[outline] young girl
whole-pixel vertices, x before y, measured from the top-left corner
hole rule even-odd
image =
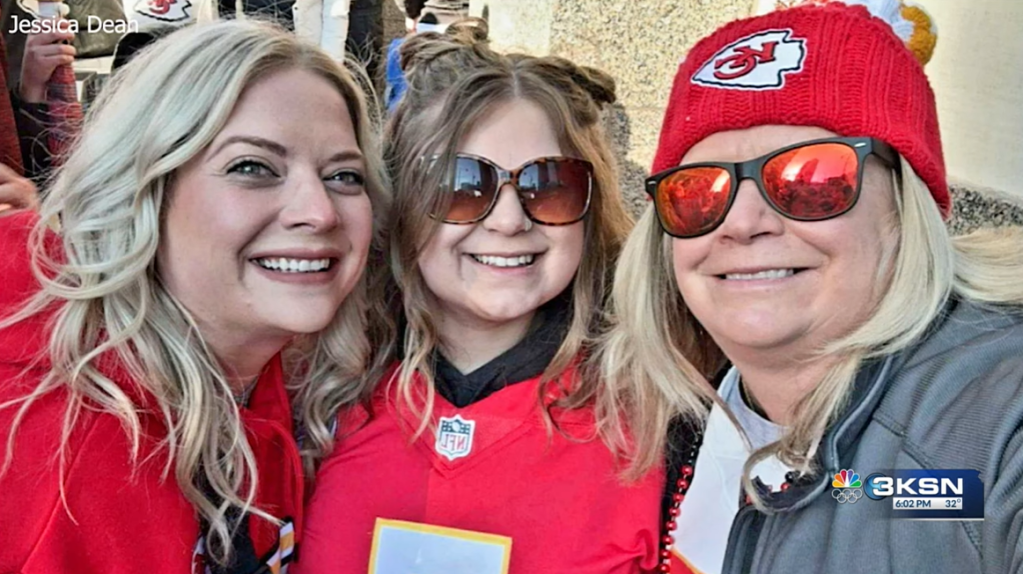
[[[318,445],[328,455],[321,465],[308,509],[308,530],[301,565],[302,572],[508,572],[525,574],[577,572],[630,573],[656,568],[662,472],[657,470],[629,481],[622,478],[629,440],[611,430],[617,407],[594,408],[604,391],[584,367],[591,338],[600,317],[608,275],[629,223],[615,181],[611,157],[599,123],[599,106],[614,99],[612,79],[561,59],[497,55],[483,41],[483,23],[457,25],[447,36],[424,34],[410,39],[403,53],[410,86],[389,127],[389,158],[397,188],[392,220],[391,261],[404,302],[404,336],[390,371],[365,393],[365,401],[340,408],[336,442]]]
[[[105,93],[37,215],[25,212],[0,218],[0,486],[0,572],[97,574],[282,571],[291,560],[302,526],[303,479],[280,352],[299,335],[312,334],[310,360],[297,362],[307,377],[294,383],[303,398],[364,367],[366,290],[362,276],[377,225],[372,214],[387,211],[382,162],[375,150],[362,95],[352,78],[327,55],[280,30],[249,22],[234,21],[177,32],[128,64]]]

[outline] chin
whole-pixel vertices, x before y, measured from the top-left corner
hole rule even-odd
[[[747,325],[736,328],[728,328],[722,334],[734,345],[752,349],[767,349],[786,345],[799,338],[802,334],[799,330],[774,324],[775,325]]]
[[[754,348],[769,347],[786,343],[790,341],[801,333],[800,326],[792,322],[792,314],[766,313],[726,313],[718,313],[713,321],[702,322],[713,338],[729,341],[733,344]]]
[[[502,301],[491,301],[477,307],[475,314],[481,318],[494,323],[501,323],[510,322],[531,314],[538,310],[543,304],[542,300],[534,302],[531,298],[521,297],[506,302]]]
[[[319,309],[318,313],[316,306],[309,305],[302,307],[278,309],[274,316],[265,318],[268,325],[278,330],[287,332],[296,335],[317,333],[327,327],[333,319],[337,311],[337,307]]]

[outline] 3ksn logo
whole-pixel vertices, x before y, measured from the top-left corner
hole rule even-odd
[[[979,472],[975,470],[922,469],[918,470],[895,470],[889,473],[876,472],[869,475],[862,481],[855,471],[848,469],[834,474],[832,497],[842,503],[855,503],[864,493],[869,500],[880,501],[890,499],[895,518],[938,520],[984,520],[984,494]]]

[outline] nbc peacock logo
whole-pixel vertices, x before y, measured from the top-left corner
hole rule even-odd
[[[862,497],[862,482],[858,474],[851,469],[844,469],[834,474],[832,482],[833,489],[832,496],[840,503],[854,503]]]
[[[850,469],[848,470],[842,470],[834,475],[832,486],[835,488],[862,488],[862,483],[858,474]]]

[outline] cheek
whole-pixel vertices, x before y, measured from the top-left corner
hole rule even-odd
[[[553,233],[548,234],[548,238],[552,245],[556,246],[563,253],[564,263],[570,266],[571,270],[577,269],[581,261],[585,239],[585,229],[582,223],[578,223],[570,226],[562,227],[556,227]]]
[[[546,266],[548,276],[552,283],[562,289],[570,282],[575,275],[582,261],[585,242],[585,230],[582,222],[563,227],[548,227],[545,231],[549,248]]]
[[[433,291],[447,283],[455,276],[461,254],[458,250],[458,246],[472,232],[476,225],[440,224],[430,238],[423,244],[418,261],[418,266],[428,288]]]
[[[166,210],[164,232],[178,246],[191,246],[189,256],[199,259],[212,259],[220,261],[238,258],[240,252],[270,224],[274,217],[274,208],[268,205],[267,198],[257,194],[234,193],[234,190],[208,185],[204,187],[180,188],[179,192],[172,195],[172,199]]]
[[[852,317],[859,317],[868,312],[880,298],[888,272],[885,268],[890,267],[891,258],[886,256],[893,245],[895,240],[883,213],[865,209],[848,220],[838,219],[802,225],[800,234],[804,241],[819,252],[827,262],[827,270],[820,291],[821,302],[837,314]]]
[[[891,236],[884,230],[879,228],[870,235],[862,237],[862,243],[847,246],[845,261],[842,271],[834,280],[840,283],[849,282],[845,289],[852,292],[849,296],[865,300],[867,306],[873,306],[880,298],[889,277],[893,258],[889,256],[894,254]]]
[[[219,259],[224,249],[224,236],[230,238],[232,233],[225,233],[224,226],[216,221],[217,215],[201,194],[192,192],[193,187],[180,186],[171,196],[171,200],[166,209],[159,251],[158,264],[164,278],[175,294],[181,297],[180,291],[197,282],[205,282],[212,278],[207,270]]]
[[[339,204],[338,209],[342,216],[343,224],[354,253],[364,259],[367,255],[372,240],[373,230],[373,211],[372,204],[368,196],[364,194],[359,196],[343,199]]]
[[[676,285],[682,295],[686,297],[689,283],[694,276],[696,267],[701,259],[701,239],[676,239],[671,240],[671,258]]]
[[[196,209],[196,205],[182,201],[174,204],[168,208],[163,227],[157,259],[157,268],[170,293],[188,308],[194,311],[200,301],[216,299],[229,290],[239,278],[239,254],[246,241],[241,237],[249,235],[243,231],[232,227],[233,222],[207,209]]]

